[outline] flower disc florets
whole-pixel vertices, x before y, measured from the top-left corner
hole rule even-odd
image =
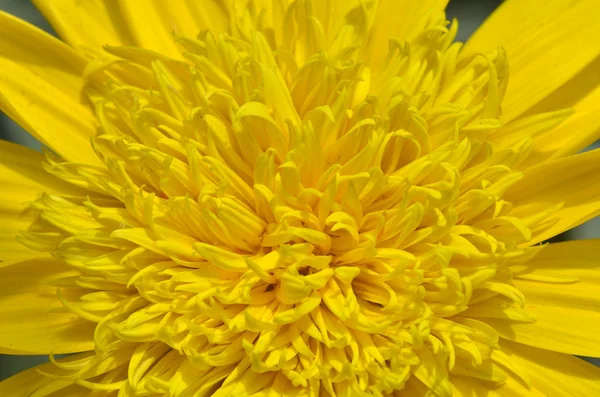
[[[527,140],[516,144],[503,138],[499,106],[508,81],[505,53],[462,57],[454,40],[456,24],[447,25],[443,15],[430,15],[421,33],[406,33],[405,41],[391,40],[386,58],[374,55],[386,36],[385,27],[377,26],[368,1],[344,10],[345,19],[325,14],[327,10],[299,0],[283,11],[275,8],[257,18],[236,17],[228,33],[207,31],[195,38],[175,37],[182,54],[169,56],[134,47],[106,47],[107,55],[92,62],[86,70],[87,93],[100,125],[92,146],[107,168],[48,160],[48,172],[96,193],[93,197],[43,195],[32,205],[37,219],[22,241],[35,249],[50,251],[77,270],[77,274],[61,282],[60,297],[67,309],[96,324],[94,352],[84,359],[61,364],[57,374],[94,389],[121,389],[125,396],[397,396],[430,391],[439,396],[452,395],[452,377],[472,377],[499,384],[513,368],[498,347],[498,333],[480,318],[504,317],[527,323],[522,294],[511,285],[511,269],[533,253],[518,246],[530,240],[532,219],[518,219],[502,196],[521,175],[517,168],[528,152]]]

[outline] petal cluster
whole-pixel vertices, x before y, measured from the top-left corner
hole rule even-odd
[[[505,52],[465,57],[453,41],[457,26],[434,12],[422,21],[422,29],[389,42],[389,51],[379,49],[387,31],[377,22],[378,8],[366,1],[335,12],[314,2],[296,1],[287,7],[229,12],[233,22],[227,32],[204,31],[197,37],[173,37],[182,52],[172,57],[135,47],[109,47],[85,69],[85,93],[95,112],[99,128],[91,143],[104,167],[67,162],[48,154],[46,171],[81,188],[82,195],[42,194],[31,206],[32,225],[20,238],[27,247],[51,253],[77,271],[75,276],[59,280],[59,297],[68,310],[95,324],[95,351],[60,363],[50,375],[96,390],[120,390],[120,396],[398,396],[430,390],[436,396],[452,396],[452,377],[473,378],[502,385],[509,371],[529,381],[498,347],[498,335],[485,319],[528,324],[534,320],[524,311],[524,295],[512,284],[513,275],[538,249],[528,247],[534,228],[558,208],[553,206],[543,213],[514,212],[506,193],[522,176],[520,166],[531,150],[531,137],[511,133],[522,126],[501,124],[501,104],[509,78]],[[543,117],[568,117],[565,112]]]

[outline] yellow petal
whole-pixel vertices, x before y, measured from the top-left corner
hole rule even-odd
[[[81,75],[85,66],[85,60],[63,43],[38,29],[5,13],[0,12],[0,96],[0,109],[24,128],[67,160],[101,164],[91,147],[89,138],[95,133],[95,120],[91,110],[81,103],[83,80]]]
[[[35,397],[83,397],[90,396],[90,390],[81,386],[75,384],[70,380],[54,378],[43,374],[55,373],[57,369],[54,363],[46,363],[21,372],[11,377],[0,382],[0,396],[5,397],[19,397],[28,396]],[[60,361],[69,361],[87,357],[83,354],[81,355],[74,355]]]
[[[6,266],[24,260],[39,257],[48,256],[34,251],[19,243],[17,238],[22,230],[26,230],[31,222],[21,217],[21,206],[13,203],[15,191],[21,193],[14,187],[10,187],[8,191],[3,194],[3,200],[0,206],[0,262],[0,266]]]
[[[33,200],[42,192],[70,194],[82,194],[79,189],[67,184],[44,171],[42,167],[44,156],[40,153],[22,146],[0,140],[0,182],[3,188],[3,196],[0,202],[0,266],[4,266],[27,259],[40,256],[41,254],[26,247],[18,242],[16,238],[21,232],[29,227],[31,220],[22,215],[28,203]]]
[[[72,195],[85,194],[84,191],[55,177],[44,170],[42,164],[45,160],[45,156],[41,153],[30,148],[6,141],[0,139],[0,180],[5,188],[6,183],[18,185],[32,192],[38,193],[43,192]],[[9,192],[11,189],[3,189],[3,194]],[[26,200],[32,196],[22,196]]]
[[[104,1],[94,0],[87,1],[69,0],[54,1],[50,0],[32,0],[35,4],[63,40],[89,59],[93,58],[101,54],[103,45],[119,46],[124,45],[133,45],[134,43],[120,12],[117,2],[113,0]]]
[[[563,158],[535,166],[526,170],[524,177],[512,186],[504,198],[514,204],[512,215],[523,219],[527,225],[532,227],[532,239],[530,244],[535,244],[576,226],[600,214],[600,185],[597,177],[600,166],[600,149]],[[553,208],[558,203],[561,208]]]
[[[535,114],[566,107],[580,107],[583,102],[593,106],[594,102],[593,97],[597,99],[600,94],[600,74],[596,73],[600,66],[600,56],[596,56],[594,60],[586,65],[586,67],[577,73],[564,84],[556,89],[549,95],[528,110],[526,114]]]
[[[523,169],[545,161],[559,158],[577,153],[600,138],[600,116],[597,109],[600,102],[600,84],[596,89],[574,104],[575,114],[555,128],[548,132],[534,138],[532,142],[532,151],[520,166]],[[568,97],[569,94],[559,90],[562,98]],[[595,62],[596,69],[594,69],[594,74],[600,67],[600,62]],[[587,85],[594,84],[588,80]],[[582,87],[582,82],[577,85]]]
[[[539,395],[556,397],[593,396],[600,396],[600,369],[574,356],[547,351],[507,341],[501,341],[500,345],[503,351],[511,356],[510,359],[523,368],[527,368],[530,376],[533,388],[540,391]],[[537,395],[535,394],[514,394],[499,394],[508,397],[523,395]]]
[[[439,19],[443,19],[443,12],[449,0],[424,0],[420,1],[406,0],[383,0],[378,2],[377,12],[374,25],[369,40],[367,59],[370,64],[374,64],[384,59],[388,52],[390,39],[394,39],[400,42],[408,41],[414,38],[426,28],[428,24]]]
[[[451,379],[451,383],[453,391],[453,396],[460,397],[487,397],[489,393],[489,387],[487,386],[481,381],[472,378],[453,376]]]
[[[516,277],[514,281],[516,287],[522,291],[526,298],[525,310],[536,319],[535,323],[507,325],[495,320],[486,321],[498,330],[502,337],[529,345],[563,353],[600,357],[600,269],[600,240],[585,240],[583,241],[571,241],[547,246],[526,265],[532,269]],[[565,278],[565,282],[560,282],[561,278]],[[547,282],[533,280],[549,280]]]
[[[595,59],[600,52],[600,26],[597,22],[600,10],[596,0],[557,0],[553,1],[541,0],[511,0],[505,2],[492,14],[467,43],[464,50],[465,54],[492,51],[499,47],[505,48],[510,62],[511,74],[503,104],[505,120],[511,120],[526,112],[530,108],[567,82]],[[597,69],[589,70],[591,76],[597,73]],[[570,106],[566,104],[560,108]]]
[[[4,397],[19,397],[28,396],[37,390],[44,390],[47,392],[40,395],[46,396],[56,391],[61,390],[72,383],[65,380],[52,379],[39,372],[50,368],[55,364],[47,363],[42,365],[23,371],[1,382],[0,383],[0,394]]]
[[[543,281],[547,278],[549,282],[560,283],[573,283],[577,281],[583,282],[587,279],[593,279],[599,276],[595,273],[600,270],[600,239],[592,239],[588,240],[579,240],[556,243],[546,245],[531,259],[526,264],[526,269],[519,269],[515,271],[514,277],[521,280]]]
[[[90,389],[86,387],[75,384],[65,387],[51,394],[45,395],[48,397],[90,397]],[[101,394],[97,392],[98,397],[110,397],[115,395],[109,392],[105,392],[105,394]],[[42,391],[37,393],[30,397],[45,397]],[[56,387],[53,383],[52,388]]]
[[[548,397],[547,395],[534,388],[528,389],[526,388],[513,378],[509,377],[505,383],[499,387],[495,387],[477,379],[456,376],[452,376],[451,380],[455,397],[541,397]]]
[[[0,354],[45,354],[54,353],[59,354],[86,351],[94,348],[93,335],[95,324],[81,319],[74,314],[66,311],[56,295],[56,287],[49,285],[52,281],[65,277],[74,276],[73,272],[60,262],[52,259],[35,259],[0,268],[0,325]]]
[[[193,1],[182,0],[174,1],[152,0],[118,0],[121,12],[137,45],[176,58],[181,58],[181,53],[174,38],[174,34],[189,37],[194,37],[209,26],[209,18],[214,17],[215,22],[222,19],[222,9],[213,1],[206,2],[206,7],[202,7]]]

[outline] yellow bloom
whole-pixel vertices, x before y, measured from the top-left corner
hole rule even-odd
[[[600,241],[577,241],[543,246],[538,243],[600,214],[600,151],[575,154],[599,137],[599,14],[596,0],[507,0],[465,46],[454,42],[457,22],[446,23],[443,0],[362,0],[118,1],[36,0],[38,6],[69,46],[6,14],[0,14],[0,108],[53,150],[44,156],[7,142],[0,143],[3,192],[0,226],[0,354],[50,354],[52,362],[0,382],[0,396],[334,397],[387,396],[600,396],[600,371],[571,354],[600,357]],[[52,354],[77,353],[57,361]]]

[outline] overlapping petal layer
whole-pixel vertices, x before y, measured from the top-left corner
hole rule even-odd
[[[413,7],[401,25],[385,24],[396,4],[383,2],[282,2],[244,1],[228,7],[208,1],[211,18],[193,2],[159,2],[140,11],[134,1],[92,3],[64,14],[61,5],[38,1],[65,39],[92,61],[73,82],[75,91],[85,95],[98,123],[90,126],[91,147],[103,164],[93,164],[88,155],[54,143],[42,128],[39,133],[63,158],[49,154],[44,167],[53,176],[77,187],[74,191],[44,189],[27,211],[35,220],[21,238],[29,248],[55,257],[46,270],[58,263],[68,272],[59,277],[41,275],[35,287],[58,294],[52,305],[64,307],[62,316],[94,328],[93,344],[58,337],[64,328],[46,330],[54,342],[21,346],[18,350],[63,352],[95,349],[59,364],[35,396],[80,395],[85,387],[101,395],[240,396],[347,396],[452,395],[524,393],[530,383],[525,364],[529,351],[514,349],[502,337],[540,346],[530,338],[557,325],[546,312],[579,285],[562,275],[557,288],[543,269],[551,258],[532,245],[598,213],[592,178],[598,153],[574,156],[533,167],[530,155],[545,160],[569,154],[595,134],[595,117],[563,110],[511,120],[526,110],[513,105],[519,93],[510,89],[506,51],[469,55],[453,42],[456,25],[446,23],[441,2]],[[587,133],[558,155],[546,145],[557,130],[582,127]],[[75,23],[98,13],[101,21],[124,21],[127,27],[106,25],[99,36],[86,35]],[[579,354],[598,341],[591,332],[574,344],[565,333],[554,350]],[[20,278],[14,288],[33,294],[30,303],[41,297]],[[38,120],[22,106],[12,115],[19,120]],[[16,91],[1,102],[6,110],[20,97]],[[556,180],[540,183],[540,173],[555,171]],[[573,297],[565,311],[586,306]],[[571,61],[583,65],[590,56],[586,53]],[[8,389],[29,376],[0,384]],[[558,189],[561,182],[572,184],[577,190]],[[532,389],[546,392],[536,377]],[[591,269],[579,288],[594,279]],[[503,97],[512,98],[502,116]],[[586,108],[593,102],[588,98],[577,105]],[[5,268],[18,273],[18,263]]]

